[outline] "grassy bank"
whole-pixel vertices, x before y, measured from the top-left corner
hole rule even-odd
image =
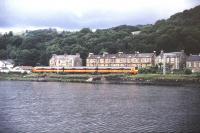
[[[40,74],[33,73],[31,74],[17,74],[12,73],[6,74],[0,73],[0,80],[10,80],[29,81],[35,81],[52,82],[50,81],[59,82],[75,82],[94,83],[114,83],[133,84],[143,84],[162,85],[176,85],[195,84],[200,85],[200,76],[197,74],[186,75],[182,74],[169,74],[165,75],[159,74],[140,74],[136,75],[118,74],[99,75],[83,74],[54,74],[56,73]],[[90,79],[92,80],[87,80]]]

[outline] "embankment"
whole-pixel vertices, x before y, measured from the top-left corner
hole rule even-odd
[[[28,81],[47,82],[71,82],[90,83],[96,83],[123,84],[131,84],[150,85],[161,85],[180,86],[188,86],[186,85],[193,86],[200,86],[200,77],[199,75],[191,74],[193,75],[173,74],[162,75],[160,74],[147,74],[129,75],[119,74],[99,75],[79,74],[71,74],[67,75],[59,74],[52,74],[54,73],[48,74],[33,74],[35,73],[29,74],[21,74],[13,73],[5,74],[1,73],[0,76],[0,80],[9,80]]]

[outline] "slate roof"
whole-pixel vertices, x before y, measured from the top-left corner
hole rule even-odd
[[[120,54],[118,53],[116,54],[112,54],[98,55],[94,55],[88,56],[88,59],[105,58],[131,58],[135,57],[140,58],[150,58],[154,56],[156,54],[152,53],[144,53],[130,54],[122,54],[124,53]]]
[[[171,52],[167,53],[160,53],[158,57],[157,55],[158,58],[163,56],[164,54],[165,56],[166,57],[179,57],[183,55],[185,55],[185,53],[183,52]]]
[[[187,59],[187,61],[200,61],[200,55],[190,55]]]
[[[77,55],[56,55],[54,54],[51,59],[53,59],[66,60],[68,57],[68,59],[71,58],[73,59],[81,56]]]

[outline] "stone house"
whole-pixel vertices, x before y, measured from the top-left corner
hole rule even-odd
[[[82,66],[82,59],[80,58],[80,54],[77,53],[76,55],[69,55],[65,54],[63,55],[59,55],[53,54],[51,59],[49,61],[49,66],[52,67],[73,67]]]
[[[186,68],[191,69],[193,73],[194,72],[200,72],[200,55],[192,55],[188,56],[188,57],[186,61]]]
[[[104,52],[103,55],[94,55],[93,53],[89,53],[89,54],[86,60],[86,66],[91,67],[110,67],[136,67],[143,68],[150,67],[155,65],[155,59],[156,55],[154,51],[154,53],[142,53],[136,52],[133,54],[124,54],[123,52],[119,52],[116,54],[109,54],[106,52]]]
[[[166,67],[170,70],[178,69],[182,69],[185,68],[186,64],[186,55],[183,50],[179,52],[175,52],[165,53],[162,51],[161,50],[160,54],[156,57],[155,64],[161,67],[163,67],[159,65],[163,65],[165,60]]]

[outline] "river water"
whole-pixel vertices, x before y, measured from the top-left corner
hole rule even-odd
[[[88,133],[90,132],[95,133],[103,132],[108,133],[153,132],[200,132],[200,88],[190,87],[178,87],[156,86],[119,85],[103,84],[92,84],[70,83],[46,82],[31,82],[9,81],[0,81],[0,132],[7,133],[47,133]]]

